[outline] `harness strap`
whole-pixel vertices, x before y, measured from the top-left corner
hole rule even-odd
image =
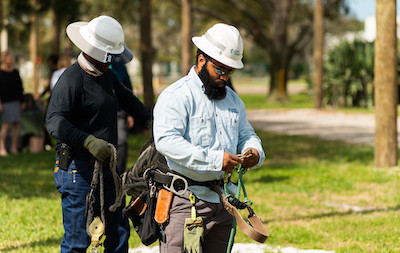
[[[170,185],[174,177],[172,175],[168,175],[166,172],[155,169],[151,169],[147,174],[146,177],[150,177],[152,178],[154,182],[162,184]],[[204,181],[197,181],[187,177],[183,175],[182,174],[172,170],[171,170],[167,172],[177,175],[183,178],[187,181],[189,187],[194,185],[210,187],[210,188],[214,185],[221,185],[223,184],[223,180]],[[179,184],[179,181],[177,181],[178,184],[173,186],[178,190],[184,189],[184,185]]]
[[[248,219],[251,225],[246,222],[240,214],[236,207],[229,203],[223,192],[215,185],[212,189],[219,194],[224,204],[226,210],[232,215],[236,218],[237,224],[241,231],[248,236],[257,242],[264,243],[267,238],[268,238],[269,234],[265,228],[259,217],[257,217],[254,213],[249,210],[250,213],[253,213],[253,215],[250,217]]]

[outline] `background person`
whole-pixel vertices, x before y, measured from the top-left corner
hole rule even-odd
[[[85,252],[90,243],[86,228],[86,197],[90,190],[94,160],[103,161],[104,186],[105,236],[105,252],[128,252],[129,225],[128,220],[122,213],[123,204],[114,212],[110,212],[109,207],[115,202],[115,188],[111,171],[106,167],[109,163],[107,161],[111,153],[108,143],[117,146],[117,111],[120,106],[139,121],[149,122],[151,118],[150,114],[141,102],[134,96],[130,90],[120,83],[109,67],[111,63],[116,60],[126,63],[132,59],[132,52],[124,45],[124,33],[120,24],[114,19],[108,16],[100,16],[88,22],[76,22],[67,26],[67,34],[73,43],[82,51],[78,58],[77,62],[66,69],[58,81],[52,93],[46,119],[48,132],[57,139],[56,149],[57,159],[54,174],[56,187],[61,194],[63,218],[63,222],[65,231],[61,245],[61,252]],[[99,191],[95,191],[95,215],[100,216]]]
[[[50,80],[49,88],[50,90],[50,95],[52,91],[58,80],[67,67],[69,67],[71,64],[71,60],[69,57],[65,56],[64,56],[60,58],[57,63],[57,68],[52,74]]]
[[[154,110],[154,137],[157,150],[166,157],[170,169],[183,175],[191,180],[192,184],[183,196],[174,195],[171,205],[169,222],[163,225],[163,229],[166,234],[166,241],[160,241],[161,252],[182,252],[185,218],[191,218],[191,203],[189,199],[190,192],[194,194],[196,198],[195,206],[198,216],[202,218],[204,230],[203,252],[226,252],[233,218],[225,209],[220,200],[219,195],[209,187],[213,184],[220,183],[226,173],[230,173],[240,163],[245,168],[260,167],[265,157],[260,141],[247,119],[244,104],[237,94],[226,85],[233,70],[243,68],[242,58],[243,44],[239,31],[235,27],[224,24],[217,24],[212,27],[201,37],[193,37],[192,40],[198,48],[196,62],[187,75],[165,89],[159,97]],[[245,158],[241,159],[236,155],[251,150]],[[229,188],[233,193],[236,189],[231,182]]]
[[[10,151],[13,155],[18,153],[18,141],[20,125],[21,109],[24,110],[24,98],[23,94],[24,92],[21,78],[17,69],[15,69],[15,59],[14,54],[10,51],[4,51],[1,56],[0,85],[0,111],[2,111],[2,124],[0,132],[0,156],[7,156],[8,154],[5,143],[9,126],[12,125],[11,136],[11,144]]]

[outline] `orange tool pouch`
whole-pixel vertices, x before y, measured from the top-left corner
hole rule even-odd
[[[173,196],[173,193],[163,188],[159,190],[157,200],[155,213],[154,218],[157,223],[162,224],[168,220],[169,216],[169,211]]]

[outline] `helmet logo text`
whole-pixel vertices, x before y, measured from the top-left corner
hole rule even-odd
[[[230,53],[234,55],[239,56],[240,54],[239,50],[237,50],[231,49]]]

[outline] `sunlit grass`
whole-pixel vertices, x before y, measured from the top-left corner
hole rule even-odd
[[[339,141],[329,141],[307,137],[278,135],[266,132],[258,132],[263,143],[267,158],[262,167],[244,174],[244,179],[248,197],[254,201],[253,207],[256,213],[263,221],[270,233],[270,238],[265,242],[273,246],[334,250],[336,252],[399,252],[398,240],[400,233],[398,222],[400,214],[399,171],[393,170],[373,170],[373,147],[347,144]],[[54,187],[53,176],[54,152],[44,152],[39,154],[24,153],[6,158],[0,158],[1,167],[0,174],[0,252],[58,252],[63,233],[60,197]],[[147,136],[137,135],[129,135],[129,166],[134,164],[141,146],[147,140]],[[141,244],[133,229],[129,243],[130,247],[136,247]],[[250,239],[238,230],[236,242],[251,243]],[[346,209],[346,206],[362,208],[358,211]]]

